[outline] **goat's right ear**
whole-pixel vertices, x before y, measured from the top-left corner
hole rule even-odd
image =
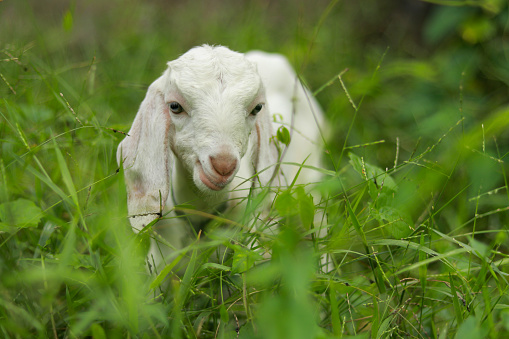
[[[135,118],[128,135],[119,145],[117,151],[117,161],[124,169],[128,200],[128,211],[131,224],[135,230],[140,230],[149,223],[160,216],[166,202],[170,188],[170,178],[171,172],[169,140],[168,134],[171,126],[171,121],[168,108],[164,100],[163,91],[166,73],[150,86]]]

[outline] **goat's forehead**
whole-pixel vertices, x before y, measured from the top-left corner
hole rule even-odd
[[[245,58],[242,54],[226,50],[207,50],[195,49],[183,55],[178,59],[168,63],[171,81],[175,84],[184,95],[190,95],[203,93],[210,94],[221,92],[222,93],[230,93],[248,98],[256,96],[261,88],[261,81],[255,66]]]
[[[240,53],[232,51],[224,47],[201,46],[192,49],[175,60],[169,63],[170,67],[177,69],[184,69],[188,68],[203,71],[207,70],[210,72],[222,72],[231,74],[248,72],[249,73],[256,73],[254,65],[246,59],[244,55]]]

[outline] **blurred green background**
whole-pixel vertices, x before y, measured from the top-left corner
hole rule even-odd
[[[365,1],[361,3],[317,0],[313,1],[209,1],[205,2],[169,1],[88,1],[6,1],[1,4],[2,28],[0,34],[5,49],[23,64],[38,63],[52,70],[52,74],[74,88],[80,88],[82,96],[67,94],[70,103],[84,120],[95,118],[102,124],[129,125],[147,86],[164,70],[166,62],[175,58],[192,47],[204,43],[225,45],[239,51],[258,49],[281,53],[288,57],[312,89],[316,90],[343,70],[348,69],[343,78],[355,102],[365,97],[363,108],[350,137],[350,144],[360,144],[384,139],[385,143],[376,152],[376,161],[388,167],[393,161],[396,138],[400,139],[402,156],[412,154],[417,136],[435,140],[463,116],[469,127],[507,103],[507,7],[505,1],[493,0],[470,2],[452,1],[456,6],[442,6],[420,1]],[[317,96],[335,128],[331,146],[342,145],[352,114],[350,105],[337,81]],[[10,67],[12,62],[3,61],[2,65],[4,77],[18,87],[33,74],[33,70],[24,71],[24,67]],[[8,86],[1,86],[2,96],[13,95]],[[507,143],[507,136],[502,134],[499,144]]]
[[[261,303],[258,322],[265,325],[265,337],[277,338],[294,326],[296,338],[335,336],[371,332],[373,337],[396,336],[436,337],[437,327],[461,334],[497,337],[509,331],[507,264],[485,279],[469,268],[476,263],[489,271],[484,263],[507,259],[508,208],[509,100],[509,8],[506,0],[396,1],[264,0],[242,1],[127,1],[0,0],[0,150],[1,154],[0,221],[0,337],[138,336],[193,336],[191,332],[178,333],[169,323],[183,321],[185,328],[206,328],[211,317],[206,337],[212,337],[219,318],[233,329],[236,321],[215,298],[206,315],[172,313],[185,299],[145,304],[148,278],[141,267],[143,253],[128,227],[124,184],[115,159],[116,148],[123,135],[113,130],[127,132],[149,84],[163,72],[167,63],[198,44],[220,44],[241,52],[256,49],[285,54],[319,101],[327,115],[329,129],[323,166],[336,172],[323,186],[331,230],[327,246],[335,250],[346,248],[365,251],[345,201],[352,200],[352,206],[371,241],[409,239],[443,254],[457,248],[459,244],[430,230],[453,236],[470,246],[470,260],[451,255],[456,270],[435,264],[431,278],[449,280],[446,292],[435,286],[425,304],[416,303],[422,330],[404,324],[418,321],[412,316],[370,318],[378,325],[343,320],[352,316],[348,296],[360,296],[351,301],[360,320],[392,294],[380,286],[366,294],[347,286],[372,286],[378,272],[350,257],[351,269],[338,270],[337,276],[309,278],[308,273],[297,270],[304,254],[295,254],[295,268],[282,249],[283,279],[290,281],[271,302]],[[402,274],[393,273],[425,257],[390,251],[385,263],[395,298],[392,306],[398,308],[409,294],[399,294]],[[478,295],[470,299],[485,311],[457,313],[459,307],[449,299],[446,307],[432,304],[450,294],[450,272],[461,278],[468,265],[468,273],[455,284]],[[289,303],[295,309],[313,307],[307,297],[292,300],[292,291],[312,294],[323,313],[287,312],[287,322],[273,322]],[[311,318],[325,330],[318,335],[307,325]],[[196,310],[199,304],[186,297],[186,308]],[[178,286],[200,286],[196,277]],[[322,300],[319,293],[337,293],[339,302],[328,295]],[[413,270],[412,276],[422,278],[427,272]],[[322,286],[327,278],[336,282],[326,289]],[[180,318],[188,316],[197,322],[190,325]],[[256,327],[244,336],[256,338]],[[229,332],[221,326],[220,336],[227,337]],[[392,179],[384,179],[383,171],[388,169]],[[376,248],[386,252],[387,242]]]

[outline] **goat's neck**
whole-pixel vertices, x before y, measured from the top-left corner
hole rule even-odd
[[[170,193],[173,200],[173,204],[188,204],[192,205],[197,209],[204,212],[211,213],[220,208],[228,198],[228,194],[227,190],[209,195],[205,195],[197,190],[192,179],[192,175],[187,171],[179,160],[175,158],[173,169],[172,189]]]

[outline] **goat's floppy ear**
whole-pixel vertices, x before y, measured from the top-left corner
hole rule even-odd
[[[168,197],[171,173],[169,160],[169,140],[170,120],[169,109],[165,103],[162,91],[166,73],[150,86],[137,114],[127,137],[119,144],[117,152],[117,163],[123,164],[128,198],[128,210],[131,224],[134,229],[140,230],[150,222],[159,217]]]
[[[255,126],[257,139],[255,155],[256,172],[258,173],[258,179],[261,187],[269,185],[274,174],[274,171],[278,168],[277,164],[278,160],[278,151],[275,144],[275,140],[273,138],[272,117],[268,109],[266,109],[258,115]]]

